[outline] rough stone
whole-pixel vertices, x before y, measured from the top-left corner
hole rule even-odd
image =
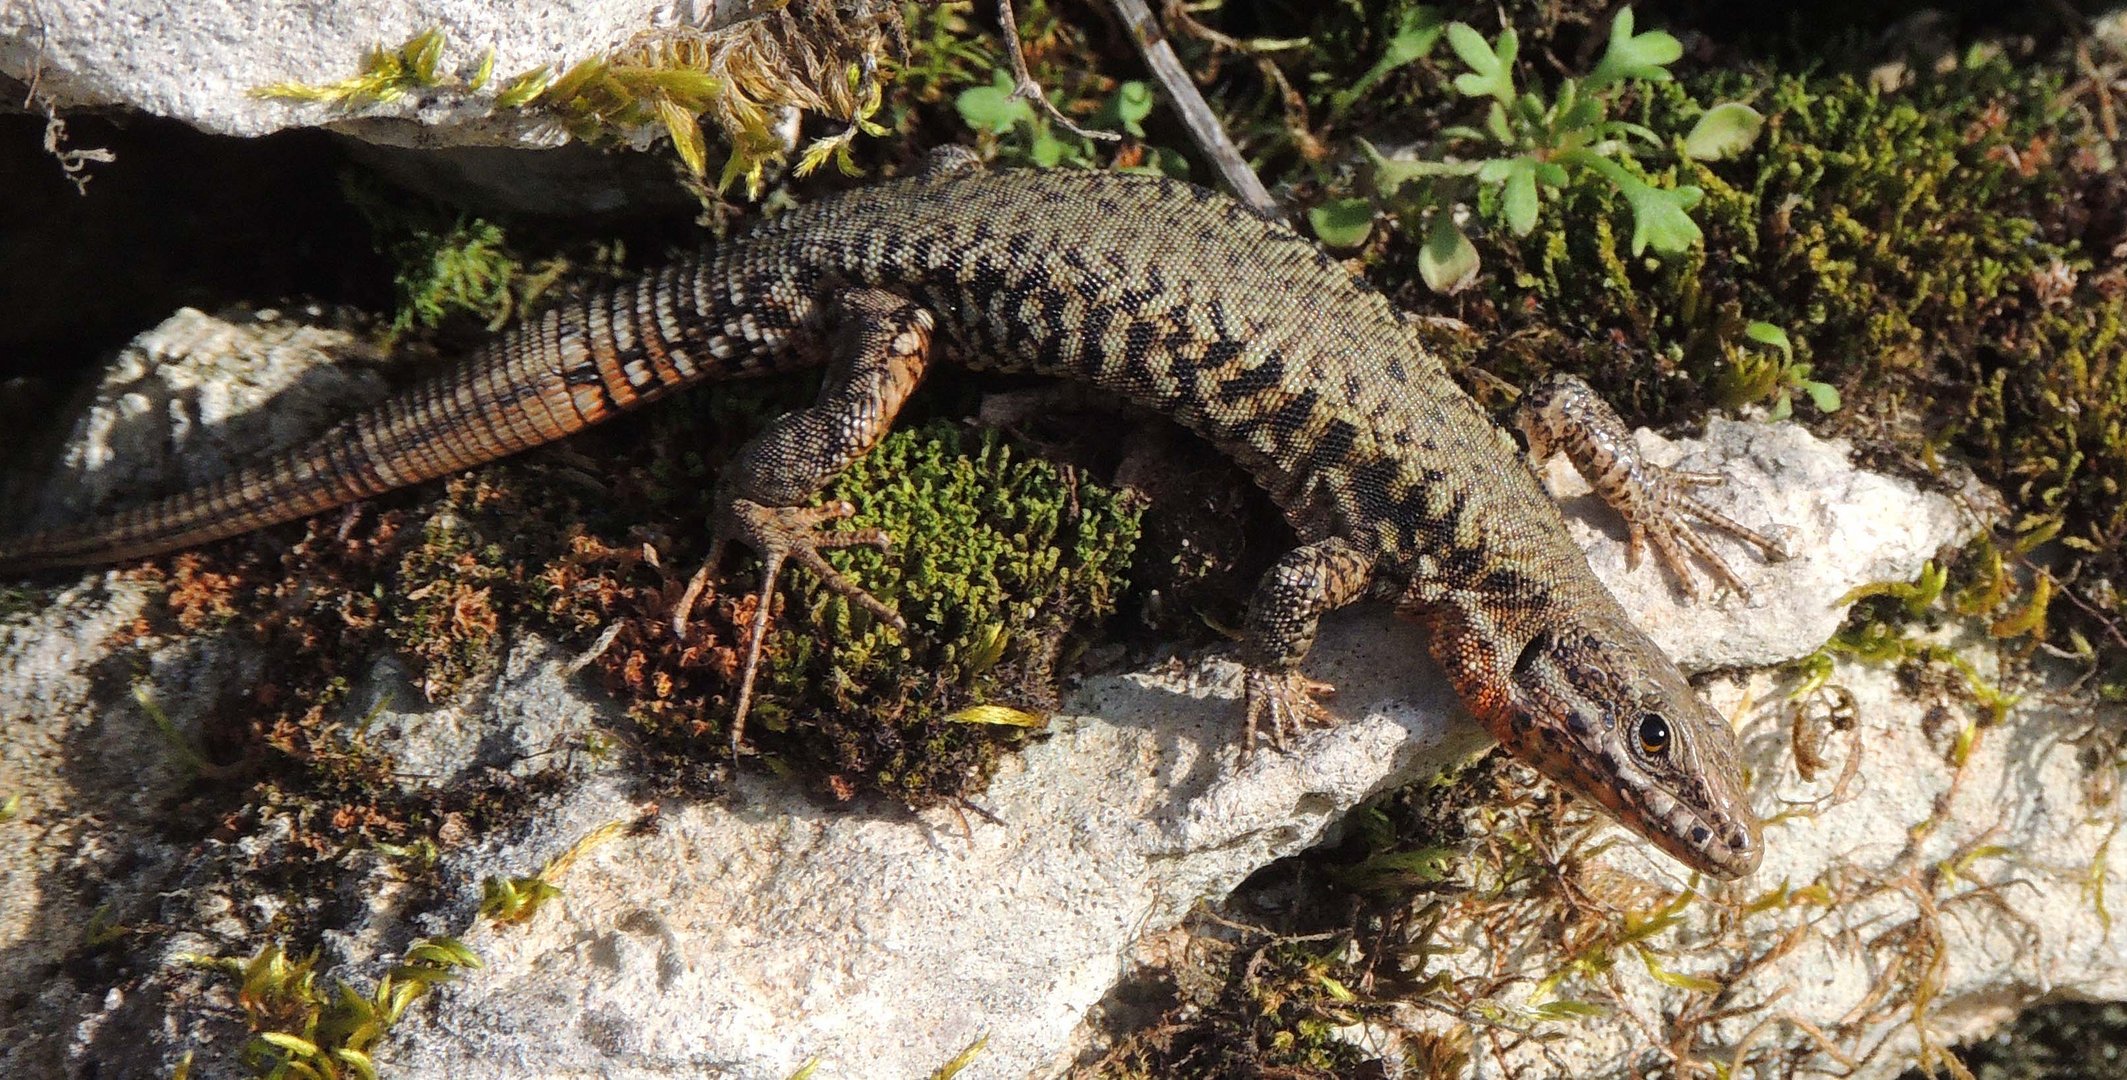
[[[816,1059],[824,1076],[924,1076],[985,1035],[988,1039],[967,1077],[1044,1076],[1083,1047],[1082,1020],[1126,968],[1133,943],[1175,924],[1198,900],[1221,898],[1253,870],[1322,840],[1352,807],[1393,786],[1452,767],[1487,745],[1431,668],[1416,630],[1376,612],[1330,619],[1309,671],[1338,685],[1339,727],[1311,736],[1292,752],[1234,765],[1232,731],[1240,702],[1236,668],[1218,659],[1088,680],[1069,698],[1048,739],[1024,752],[980,800],[996,820],[963,824],[950,812],[826,811],[765,778],[744,779],[733,804],[669,809],[656,836],[610,846],[570,872],[565,906],[547,923],[475,934],[490,968],[404,1032],[391,1057],[415,1072],[498,1078],[522,1067],[648,1077],[713,1066],[743,1077],[781,1077]],[[1677,653],[1725,664],[1767,663],[1811,652],[1840,620],[1833,600],[1865,580],[1910,578],[1929,554],[1970,530],[1949,501],[1897,480],[1852,472],[1840,449],[1800,432],[1739,423],[1715,430],[1716,448],[1648,441],[1661,460],[1716,465],[1739,478],[1711,501],[1746,521],[1791,521],[1802,556],[1774,566],[1733,560],[1762,600],[1751,606],[1673,607],[1656,632]],[[1578,500],[1569,507],[1590,535],[1608,511]],[[631,810],[616,794],[583,793],[618,818]],[[1596,564],[1621,571],[1620,545],[1606,540]],[[1673,865],[1634,864],[1655,880],[1674,881]],[[550,851],[502,861],[533,866]],[[558,971],[589,973],[582,982],[555,980]]]
[[[169,493],[217,478],[253,455],[293,445],[384,394],[380,352],[368,339],[342,328],[317,323],[322,311],[294,319],[274,310],[225,312],[216,317],[187,307],[130,342],[105,369],[67,439],[29,527],[44,527],[78,520],[128,500]]]
[[[230,0],[174,5],[155,0],[44,0],[0,6],[0,73],[36,86],[41,99],[61,108],[117,105],[181,120],[210,132],[253,137],[290,127],[318,125],[334,117],[316,105],[259,98],[252,91],[271,84],[328,82],[352,76],[372,47],[393,48],[424,29],[440,29],[452,45],[445,68],[470,74],[486,48],[493,48],[496,72],[513,73],[548,65],[555,70],[620,45],[649,28],[683,21],[709,23],[750,6],[706,0],[588,0],[572,4],[512,5],[475,0],[334,2],[330,0]],[[383,111],[419,117],[425,132],[400,124],[399,141],[518,143],[534,134],[529,121],[488,121],[479,102],[447,104],[410,100]],[[386,129],[369,126],[368,137],[391,138]]]

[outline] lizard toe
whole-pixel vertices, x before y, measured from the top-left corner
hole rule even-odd
[[[1329,726],[1335,720],[1318,701],[1336,692],[1333,684],[1308,678],[1296,671],[1275,672],[1249,668],[1244,679],[1246,724],[1242,746],[1243,759],[1253,753],[1259,731],[1265,732],[1271,745],[1283,751],[1289,744],[1289,740],[1307,728]]]

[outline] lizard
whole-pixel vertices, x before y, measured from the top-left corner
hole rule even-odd
[[[0,542],[0,574],[132,560],[222,539],[456,472],[566,436],[697,383],[826,367],[816,403],[774,419],[743,447],[716,483],[711,550],[675,621],[732,544],[761,557],[760,592],[731,726],[737,746],[779,571],[794,563],[897,628],[901,617],[824,561],[821,550],[890,539],[834,525],[851,507],[813,502],[825,486],[883,436],[933,360],[1076,380],[1176,419],[1237,462],[1281,509],[1300,542],[1266,571],[1251,595],[1240,644],[1245,757],[1261,732],[1276,745],[1331,718],[1317,699],[1333,690],[1300,670],[1323,614],[1372,596],[1426,630],[1429,651],[1474,716],[1513,754],[1693,869],[1724,880],[1753,872],[1763,854],[1730,723],[1706,703],[1593,574],[1516,442],[1421,343],[1413,317],[1309,239],[1221,194],[1171,178],[1090,170],[987,170],[965,149],[946,148],[909,175],[808,202],[702,254],[548,310],[505,331],[443,373],[346,419],[308,443],[167,499]],[[1642,516],[1674,517],[1676,482],[1650,467],[1626,478],[1659,494],[1636,502]],[[1567,447],[1630,455],[1630,443],[1562,439]]]

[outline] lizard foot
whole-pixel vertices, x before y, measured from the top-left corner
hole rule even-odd
[[[875,529],[828,531],[822,526],[852,516],[855,507],[843,500],[812,507],[770,506],[742,499],[732,499],[717,519],[712,547],[673,610],[672,627],[676,636],[683,636],[689,615],[729,544],[735,541],[755,550],[763,564],[739,685],[739,692],[730,726],[730,742],[734,755],[742,749],[745,725],[777,580],[785,564],[792,561],[812,571],[828,588],[854,602],[899,631],[907,628],[904,618],[826,562],[820,551],[861,545],[887,550],[891,543],[885,532]]]
[[[1712,509],[1691,493],[1693,488],[1717,486],[1726,481],[1719,474],[1672,469],[1646,460],[1622,420],[1583,380],[1560,374],[1531,389],[1517,413],[1517,423],[1528,437],[1532,458],[1540,462],[1556,450],[1562,450],[1598,495],[1624,518],[1629,528],[1627,567],[1637,568],[1644,548],[1652,545],[1687,597],[1696,600],[1701,595],[1687,555],[1699,559],[1719,582],[1747,601],[1751,592],[1701,533],[1700,523],[1755,547],[1771,562],[1791,557],[1785,545]]]
[[[1639,498],[1613,501],[1628,520],[1627,566],[1636,569],[1646,545],[1654,548],[1687,597],[1696,600],[1700,592],[1686,556],[1696,556],[1719,582],[1747,601],[1752,595],[1748,587],[1711,545],[1691,518],[1757,548],[1768,561],[1782,561],[1792,556],[1785,543],[1750,528],[1706,505],[1691,493],[1691,488],[1717,486],[1726,481],[1718,474],[1673,469],[1641,461],[1633,479],[1644,492]]]
[[[1335,691],[1333,684],[1308,678],[1295,671],[1277,672],[1248,668],[1244,681],[1246,719],[1241,754],[1244,759],[1253,753],[1259,729],[1267,729],[1269,743],[1276,749],[1284,749],[1288,739],[1308,727],[1327,726],[1335,721],[1316,699],[1333,695]]]

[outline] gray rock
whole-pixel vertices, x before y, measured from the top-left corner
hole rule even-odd
[[[383,395],[386,386],[378,370],[383,358],[370,340],[343,328],[319,324],[320,311],[292,319],[276,311],[206,313],[186,307],[128,344],[106,368],[70,433],[29,526],[44,527],[75,521],[123,503],[175,492],[217,478],[254,455],[291,446]]]
[[[486,48],[494,49],[495,71],[508,74],[548,65],[554,70],[622,44],[644,30],[685,20],[713,21],[722,9],[751,7],[705,0],[589,0],[563,5],[510,5],[479,0],[338,2],[326,0],[267,0],[239,5],[172,5],[159,0],[43,0],[0,7],[0,73],[37,86],[41,96],[61,108],[116,105],[178,119],[210,132],[254,137],[293,126],[313,126],[335,117],[314,105],[258,98],[252,91],[269,84],[330,82],[354,76],[370,47],[392,47],[429,28],[441,29],[453,44],[444,70],[470,73]],[[423,128],[461,131],[454,140],[404,123],[397,138],[511,144],[528,141],[534,134],[530,122],[490,122],[480,101],[431,103],[412,97],[379,110],[386,115],[419,117]]]
[[[474,932],[489,968],[403,1031],[391,1059],[414,1072],[497,1078],[526,1070],[648,1077],[712,1068],[747,1077],[783,1077],[816,1058],[823,1076],[924,1077],[982,1036],[989,1039],[966,1077],[1044,1076],[1085,1047],[1085,1018],[1129,965],[1134,944],[1159,935],[1201,900],[1217,901],[1257,868],[1323,840],[1355,805],[1389,788],[1457,766],[1488,744],[1432,669],[1416,629],[1373,611],[1329,619],[1309,672],[1337,684],[1340,726],[1237,767],[1232,746],[1240,695],[1236,668],[1217,658],[1086,680],[1068,699],[1047,740],[1026,750],[980,800],[999,821],[963,824],[950,812],[824,811],[772,780],[743,777],[734,803],[669,809],[656,836],[612,844],[571,871],[560,911],[527,927]],[[1949,501],[1892,479],[1853,472],[1842,450],[1794,428],[1718,425],[1712,446],[1647,444],[1665,462],[1691,452],[1738,477],[1714,502],[1747,521],[1764,521],[1753,500],[1777,490],[1770,514],[1794,525],[1799,550],[1847,552],[1841,560],[1806,555],[1772,567],[1735,559],[1761,601],[1691,609],[1673,603],[1657,634],[1678,654],[1729,665],[1772,662],[1811,652],[1842,617],[1831,602],[1857,583],[1912,577],[1925,557],[1970,531]],[[624,799],[584,792],[606,804],[584,821],[629,815]],[[551,854],[551,848],[501,859],[521,874]],[[1673,882],[1675,866],[1634,860],[1635,872]],[[1596,564],[1621,571],[1620,545],[1604,540]],[[1647,567],[1634,584],[1666,599],[1666,585]],[[1579,529],[1608,512],[1574,502]]]

